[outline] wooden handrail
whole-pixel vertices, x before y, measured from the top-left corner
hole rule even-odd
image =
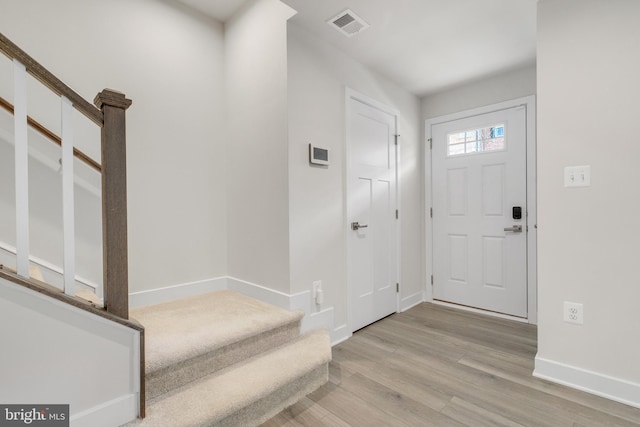
[[[0,32],[0,51],[12,60],[16,59],[26,67],[27,72],[56,94],[68,98],[73,104],[74,108],[98,125],[102,127],[104,121],[102,112],[70,88],[29,55],[12,42]]]
[[[27,115],[27,124],[33,128],[48,139],[60,146],[62,145],[62,141],[60,137],[31,117]],[[102,171],[101,165],[86,154],[80,150],[74,147],[74,156],[98,172]],[[14,113],[14,106],[8,101],[2,97],[0,97],[0,107],[12,114]]]
[[[90,312],[106,319],[128,327],[138,331],[144,330],[144,327],[137,321],[120,317],[109,312],[104,308],[99,307],[92,303],[81,298],[72,296],[66,294],[60,289],[56,287],[32,278],[25,278],[16,274],[15,270],[4,265],[0,264],[0,278],[7,280],[71,305],[86,311]]]

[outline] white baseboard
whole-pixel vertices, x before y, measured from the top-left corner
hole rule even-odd
[[[70,416],[70,427],[107,427],[120,426],[137,418],[138,414],[138,398],[136,394],[130,394],[113,400],[79,413]]]
[[[263,287],[259,285],[234,278],[228,277],[227,279],[228,289],[276,306],[282,308],[289,310],[302,310],[305,314],[301,326],[302,333],[319,328],[325,328],[330,331],[331,340],[332,346],[349,338],[351,334],[348,330],[347,325],[343,325],[334,329],[334,307],[324,307],[312,306],[311,291],[306,291],[291,295]],[[314,311],[318,309],[319,307],[321,311]]]
[[[424,293],[421,291],[404,298],[400,300],[400,312],[406,311],[424,302]]]
[[[301,310],[308,314],[313,313],[314,309],[311,301],[312,297],[310,291],[305,291],[297,294],[287,295],[289,302],[288,309],[292,311],[297,310]]]
[[[291,310],[291,295],[255,284],[231,277],[227,277],[227,289],[231,290],[267,303],[284,309]],[[309,309],[299,308],[308,313]],[[296,303],[300,303],[297,299]]]
[[[535,368],[533,376],[580,390],[628,405],[635,407],[640,408],[640,384],[631,382],[617,378],[546,359],[535,357]]]
[[[529,320],[526,318],[522,318],[500,313],[489,311],[447,302],[436,300],[427,300],[428,303],[458,310],[465,311],[469,312],[502,319],[509,320],[521,323],[529,323]]]
[[[329,332],[333,326],[334,320],[334,311],[333,307],[332,307],[316,312],[317,313],[306,314],[303,319],[301,325],[301,333],[305,333],[309,331],[321,328],[326,328]]]
[[[334,346],[339,344],[347,340],[353,335],[346,323],[335,328],[331,332],[331,345]]]
[[[214,291],[227,289],[227,277],[219,277],[188,283],[175,285],[146,291],[134,292],[129,294],[129,308],[138,307],[166,302],[173,300],[201,294]]]

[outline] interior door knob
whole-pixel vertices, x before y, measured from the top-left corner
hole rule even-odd
[[[352,222],[351,225],[352,230],[356,231],[360,229],[361,228],[366,228],[369,226],[366,224],[362,224],[362,225],[357,222]]]
[[[506,228],[504,228],[504,231],[507,232],[513,232],[518,233],[522,232],[522,225],[514,225],[514,226]]]

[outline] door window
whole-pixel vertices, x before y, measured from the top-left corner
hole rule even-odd
[[[447,134],[447,157],[462,155],[504,150],[506,145],[505,124],[498,124],[491,126],[454,132]]]

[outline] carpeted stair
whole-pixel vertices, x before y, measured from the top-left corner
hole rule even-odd
[[[161,304],[131,310],[131,317],[145,325],[147,418],[127,424],[135,427],[187,426],[257,426],[327,382],[331,349],[327,331],[317,331],[301,336],[299,331],[303,312],[290,312],[230,291],[219,291]]]

